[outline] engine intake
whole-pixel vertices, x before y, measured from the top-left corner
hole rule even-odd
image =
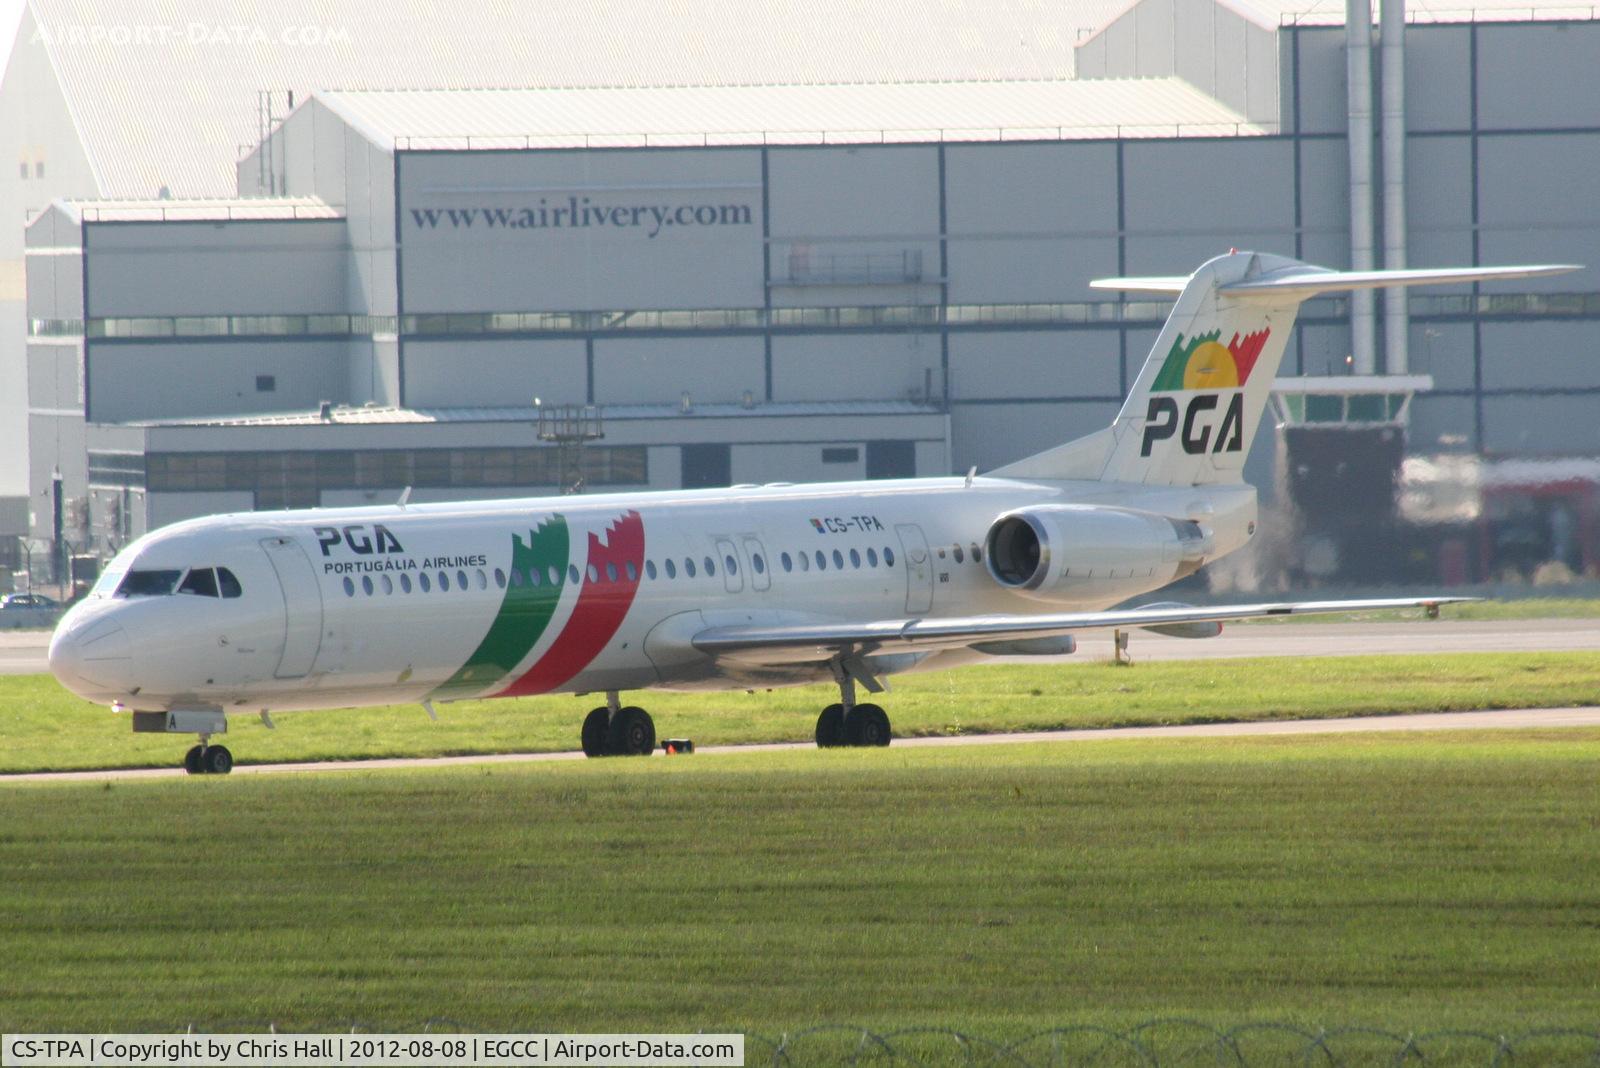
[[[1047,505],[1011,512],[996,518],[986,537],[986,565],[992,578],[1001,586],[1040,600],[1072,602],[1133,595],[1190,574],[1203,564],[1212,551],[1212,538],[1198,523],[1130,509],[1088,505]]]

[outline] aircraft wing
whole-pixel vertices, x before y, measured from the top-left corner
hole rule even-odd
[[[829,659],[836,655],[868,655],[958,648],[975,643],[1060,636],[1093,629],[1123,629],[1272,617],[1434,606],[1476,600],[1464,596],[1378,599],[1116,609],[1104,611],[936,618],[907,618],[851,623],[713,626],[694,635],[690,642],[696,649],[719,658],[756,664]]]

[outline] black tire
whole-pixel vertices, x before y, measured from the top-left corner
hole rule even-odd
[[[614,755],[633,756],[648,756],[655,750],[656,734],[652,718],[640,707],[623,707],[612,719],[609,736],[609,749]]]
[[[584,720],[581,731],[582,750],[587,757],[593,758],[609,755],[608,738],[610,723],[609,709],[603,706],[591,710]]]
[[[848,745],[856,747],[882,747],[890,744],[890,724],[887,715],[881,707],[874,704],[862,704],[854,707],[844,719],[844,732]]]
[[[842,746],[846,744],[844,729],[844,709],[842,704],[830,704],[823,709],[817,720],[815,735],[816,745],[820,748],[829,748]]]
[[[184,758],[183,765],[187,773],[191,775],[203,774],[206,770],[202,762],[204,747],[198,744],[187,751]]]
[[[225,746],[210,746],[205,749],[202,761],[206,774],[226,775],[231,772],[233,765],[233,759],[230,751]]]

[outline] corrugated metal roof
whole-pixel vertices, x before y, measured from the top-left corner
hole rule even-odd
[[[321,92],[316,97],[369,136],[403,149],[432,149],[701,144],[898,142],[1248,134],[1268,131],[1178,78],[1124,80],[657,88]]]
[[[103,221],[202,221],[300,219],[339,219],[343,213],[316,197],[281,197],[277,198],[238,198],[152,199],[64,200],[57,203],[76,220]]]
[[[459,423],[509,422],[536,424],[540,410],[532,406],[510,407],[448,407],[438,408],[352,407],[335,406],[326,420],[316,411],[246,416],[224,416],[142,421],[127,425],[150,427],[296,427],[338,425],[413,425]],[[749,409],[739,404],[695,404],[687,414],[677,405],[606,405],[601,409],[605,420],[755,417],[923,415],[942,415],[939,410],[908,401],[762,402]]]
[[[791,0],[754,4],[739,0],[619,0],[601,5],[588,0],[455,0],[447,5],[428,0],[236,0],[224,6],[206,0],[27,0],[32,21],[24,20],[24,44],[46,49],[105,196],[154,196],[164,187],[177,197],[228,195],[236,189],[235,166],[241,148],[259,141],[258,93],[274,89],[280,119],[289,89],[302,101],[315,89],[711,85],[1058,79],[1072,76],[1076,40],[1126,6],[1126,0],[940,0]]]

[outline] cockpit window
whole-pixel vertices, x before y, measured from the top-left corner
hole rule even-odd
[[[178,593],[215,598],[219,596],[215,572],[212,568],[192,568],[178,588]]]
[[[221,594],[225,598],[237,598],[242,596],[242,588],[240,582],[230,570],[224,567],[218,567],[216,571]]]
[[[181,570],[130,570],[117,589],[116,596],[125,598],[129,597],[160,596],[170,595],[182,574]]]

